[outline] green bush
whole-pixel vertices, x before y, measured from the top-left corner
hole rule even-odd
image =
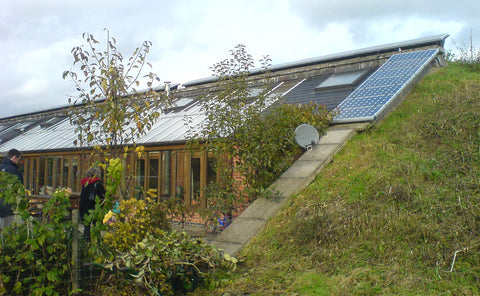
[[[5,173],[0,173],[0,183],[2,187],[2,197],[9,203],[13,205],[18,215],[23,218],[23,223],[12,225],[3,229],[1,234],[0,261],[0,295],[67,295],[72,292],[71,265],[71,232],[72,226],[71,221],[67,220],[70,194],[66,189],[58,189],[44,205],[43,217],[39,220],[31,218],[27,210],[28,202],[25,196],[23,185],[19,183],[16,177]]]
[[[119,213],[115,213],[111,211],[107,213],[102,222],[109,224],[109,229],[103,234],[103,242],[107,244],[110,249],[114,249],[118,251],[126,251],[149,235],[155,235],[170,230],[170,226],[166,216],[166,211],[157,203],[148,198],[144,200],[140,199],[131,199],[121,201],[119,205]]]
[[[228,257],[223,257],[217,249],[207,245],[200,240],[192,238],[184,232],[170,231],[164,212],[159,211],[160,207],[156,204],[148,200],[131,199],[120,202],[120,213],[108,212],[102,222],[110,226],[103,236],[103,247],[97,249],[96,260],[101,265],[115,274],[110,283],[102,283],[104,291],[121,282],[125,289],[137,288],[149,295],[172,295],[175,290],[191,290],[200,282],[207,282],[212,280],[208,275],[209,269],[214,269],[235,266],[236,259]]]
[[[89,252],[92,260],[104,270],[104,274],[98,282],[94,283],[96,293],[105,294],[113,293],[130,295],[129,291],[133,290],[146,295],[172,295],[177,290],[191,290],[201,282],[208,284],[212,281],[209,272],[218,268],[235,267],[236,258],[223,257],[217,249],[207,245],[200,240],[192,238],[184,232],[171,231],[167,215],[168,211],[161,205],[152,201],[148,196],[143,199],[125,199],[119,202],[118,211],[99,202],[87,221],[95,221],[91,247]],[[107,168],[106,188],[111,188],[110,183],[117,184],[121,175],[117,173],[123,170],[121,162],[111,159]],[[105,198],[109,205],[112,191]]]
[[[100,278],[89,287],[81,287],[83,295],[103,295],[107,294],[130,295],[133,290],[139,295],[173,295],[176,290],[190,291],[200,283],[211,285],[216,281],[208,274],[215,270],[235,267],[236,259],[228,256],[224,256],[216,249],[182,232],[171,231],[163,208],[147,199],[143,200],[130,199],[122,201],[120,205],[120,213],[109,212],[111,202],[108,195],[104,204],[98,200],[97,207],[91,214],[88,220],[94,222],[95,235],[82,263],[92,263],[101,268]],[[68,209],[70,205],[70,192],[63,188],[58,189],[44,205],[42,217],[38,219],[30,216],[24,187],[15,177],[7,173],[0,173],[0,197],[13,206],[23,223],[15,224],[3,229],[1,235],[0,260],[0,295],[69,295],[75,292],[72,288],[73,263],[72,258],[72,223]],[[114,166],[107,170],[107,180],[118,172],[119,166]]]
[[[142,291],[148,295],[172,295],[177,291],[191,291],[200,283],[211,285],[215,281],[209,274],[211,270],[230,268],[235,268],[236,259],[228,256],[224,256],[215,248],[204,243],[200,240],[192,238],[184,232],[174,231],[159,231],[154,235],[146,235],[143,239],[124,251],[111,248],[101,256],[103,267],[115,273],[108,283],[103,282],[103,291],[107,291],[111,287],[119,284],[127,289],[134,289]]]

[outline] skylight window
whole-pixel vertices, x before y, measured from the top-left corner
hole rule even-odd
[[[166,112],[174,111],[175,112],[179,111],[191,105],[195,100],[191,98],[181,98],[172,103],[172,105],[167,108]]]
[[[52,117],[54,118],[50,118],[41,123],[40,126],[42,128],[46,128],[52,126],[57,123],[63,120],[66,117]]]
[[[353,71],[349,72],[337,73],[333,74],[321,83],[314,90],[318,90],[326,88],[339,87],[352,86],[356,84],[368,71],[369,70],[360,70],[358,71]]]
[[[18,123],[12,126],[13,129],[18,132],[25,132],[28,128],[34,124],[34,122],[27,122],[29,121],[25,122]]]
[[[188,105],[194,101],[193,99],[189,98],[180,98],[180,99],[173,103],[173,107],[178,108],[186,107]]]

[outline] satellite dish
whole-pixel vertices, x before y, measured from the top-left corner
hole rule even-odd
[[[317,144],[319,140],[319,134],[316,128],[308,124],[300,124],[295,130],[295,140],[302,148],[309,149],[313,146]]]

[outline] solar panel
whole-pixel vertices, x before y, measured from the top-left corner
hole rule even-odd
[[[431,61],[438,53],[439,49],[428,50],[404,53],[394,55],[384,64],[371,75],[343,101],[337,106],[339,113],[334,117],[333,122],[341,123],[344,122],[371,121],[377,118],[394,100],[397,96]]]

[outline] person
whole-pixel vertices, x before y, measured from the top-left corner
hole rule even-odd
[[[0,165],[0,171],[9,173],[16,176],[23,186],[23,175],[19,167],[20,161],[21,163],[22,156],[21,152],[16,149],[12,149],[8,151],[6,156],[2,158]],[[16,216],[14,213],[11,205],[4,203],[4,199],[0,199],[0,229],[10,225],[16,220]]]
[[[85,218],[89,213],[89,211],[95,209],[96,202],[94,197],[98,196],[101,201],[103,201],[105,194],[105,189],[101,180],[101,169],[97,167],[93,167],[88,170],[86,174],[86,178],[82,179],[81,182],[82,188],[80,196],[79,211],[80,217],[83,224]],[[90,239],[90,233],[91,223],[84,226],[84,237],[88,242]]]

